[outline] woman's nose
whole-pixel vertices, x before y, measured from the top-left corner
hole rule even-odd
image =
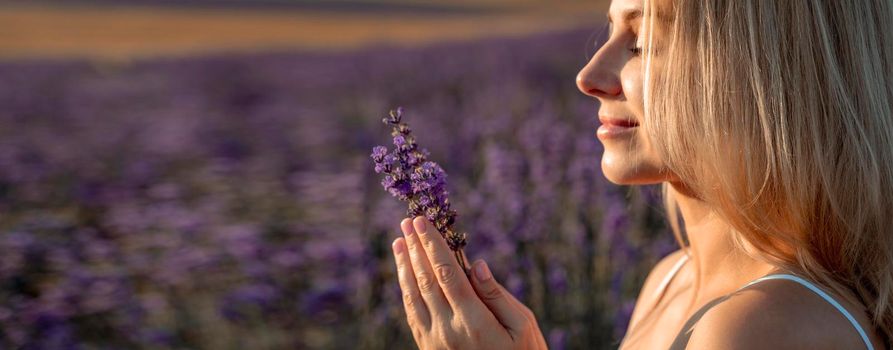
[[[577,74],[576,81],[579,90],[585,94],[594,97],[607,98],[620,95],[622,91],[622,87],[619,76],[619,68],[612,64],[610,58],[606,54],[611,53],[605,50],[606,47],[602,47],[593,57]]]

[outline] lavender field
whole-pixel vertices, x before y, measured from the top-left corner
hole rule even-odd
[[[389,130],[380,120],[399,105],[419,142],[449,174],[448,186],[460,229],[469,233],[466,251],[470,259],[485,258],[498,279],[535,312],[551,349],[613,349],[622,336],[639,287],[654,262],[676,248],[661,211],[658,186],[628,187],[611,184],[600,173],[601,143],[595,138],[597,101],[581,94],[574,85],[575,74],[594,52],[597,29],[589,28],[514,39],[492,39],[419,48],[378,47],[338,54],[288,52],[159,59],[123,64],[62,60],[0,63],[0,349],[402,349],[415,347],[405,319],[390,246],[407,207],[384,191],[369,156],[373,146],[390,142]]]

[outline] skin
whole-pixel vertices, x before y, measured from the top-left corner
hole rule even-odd
[[[712,214],[711,208],[693,195],[676,175],[663,169],[663,165],[640,128],[633,128],[634,132],[627,137],[601,139],[604,146],[601,168],[607,179],[618,185],[636,185],[669,182],[676,197],[690,243],[690,257],[659,298],[652,298],[659,281],[684,253],[680,250],[668,256],[653,269],[642,289],[622,348],[668,349],[796,348],[863,348],[864,344],[848,321],[828,303],[799,284],[775,280],[763,282],[731,296],[735,290],[753,280],[771,273],[784,272],[803,275],[802,271],[783,271],[772,265],[752,258],[732,244],[729,224]],[[581,92],[600,101],[599,115],[636,120],[641,125],[644,119],[643,84],[644,61],[634,48],[642,46],[639,36],[643,19],[625,20],[625,12],[642,8],[643,0],[613,0],[608,13],[612,23],[609,38],[577,75],[577,86]],[[867,330],[871,330],[866,313],[853,310],[862,310],[864,306],[845,303],[840,297],[831,293]],[[875,348],[882,348],[874,335]],[[657,5],[668,5],[665,0]]]
[[[465,276],[443,238],[426,218],[420,216],[412,220],[408,218],[403,220],[400,225],[404,236],[395,240],[392,245],[408,323],[419,349],[547,349],[546,344],[533,313],[495,280],[483,260],[476,261],[472,268],[473,272],[471,281]]]
[[[783,271],[765,262],[751,258],[732,244],[728,224],[716,217],[704,202],[693,196],[678,176],[666,170],[644,134],[635,129],[628,137],[605,139],[601,167],[606,178],[617,185],[639,185],[669,182],[675,194],[689,240],[689,258],[661,295],[653,295],[657,286],[673,264],[684,254],[681,250],[670,254],[654,267],[643,284],[621,349],[864,349],[861,339],[843,315],[823,299],[799,284],[781,280],[772,280],[760,283],[736,293],[736,289],[755,279],[771,273],[786,272],[803,275],[802,271]],[[408,218],[399,223],[405,236],[394,240],[393,249],[408,323],[419,349],[545,349],[546,345],[533,313],[490,276],[483,260],[473,263],[474,273],[470,281],[461,271],[441,236],[424,217]],[[644,105],[642,98],[642,60],[632,48],[642,45],[636,43],[641,20],[624,21],[624,12],[642,7],[642,0],[614,0],[608,12],[613,24],[609,38],[577,76],[576,83],[582,93],[600,100],[599,115],[643,121]],[[838,295],[828,292],[853,315],[866,331],[877,349],[883,348],[877,334],[873,332],[863,306],[850,304]]]

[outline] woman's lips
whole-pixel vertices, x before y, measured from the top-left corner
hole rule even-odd
[[[627,127],[631,127],[638,126],[638,122],[631,120],[615,118],[600,117],[599,119],[602,124],[607,124],[620,126]]]
[[[627,136],[631,135],[636,127],[638,127],[638,123],[634,121],[621,119],[610,119],[603,117],[598,118],[603,124],[597,129],[597,137],[603,140],[607,139]]]

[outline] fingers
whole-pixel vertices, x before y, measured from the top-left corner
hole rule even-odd
[[[480,260],[474,264],[473,271],[473,284],[474,288],[480,298],[493,313],[502,324],[512,333],[513,337],[518,336],[526,332],[529,322],[527,315],[516,307],[511,295],[500,286],[493,277],[488,267],[484,261]]]
[[[405,236],[405,241],[407,245],[410,259],[416,282],[416,288],[427,306],[429,311],[432,316],[432,322],[441,319],[452,319],[453,312],[441,289],[425,251],[412,224],[412,220],[407,218],[401,222],[401,228]]]
[[[486,307],[475,296],[474,290],[464,272],[458,263],[452,250],[450,250],[441,234],[437,230],[426,218],[420,216],[413,219],[413,225],[430,263],[440,286],[453,311],[457,313],[464,313],[470,316],[475,316]]]
[[[535,321],[535,316],[533,313],[528,307],[518,300],[515,296],[505,289],[505,287],[497,283],[497,284],[502,291],[516,307],[523,313],[531,320]]]
[[[515,308],[525,316],[533,332],[532,336],[535,338],[538,345],[537,349],[546,349],[548,348],[535,316],[533,312],[525,305],[518,300],[515,296],[505,289],[506,288],[494,280],[494,282]],[[485,263],[482,260],[481,263]]]
[[[537,339],[537,343],[541,346],[537,347],[541,349],[546,349],[548,348],[543,337],[534,313],[525,305],[518,300],[515,296],[505,289],[505,287],[497,283],[497,284],[502,291],[509,299],[515,307],[527,317],[528,321],[533,329]]]
[[[504,294],[509,297],[510,300],[518,310],[522,312],[527,318],[533,329],[534,335],[539,345],[538,349],[546,349],[548,348],[537,321],[535,316],[531,310],[525,305],[519,301],[517,299],[514,295],[507,291],[504,286],[501,285],[497,284]]]
[[[397,238],[392,245],[393,250],[397,267],[398,279],[402,293],[404,306],[407,317],[410,324],[417,323],[425,329],[429,329],[431,324],[430,314],[419,292],[412,265],[407,254],[407,250],[406,243],[404,238]]]

